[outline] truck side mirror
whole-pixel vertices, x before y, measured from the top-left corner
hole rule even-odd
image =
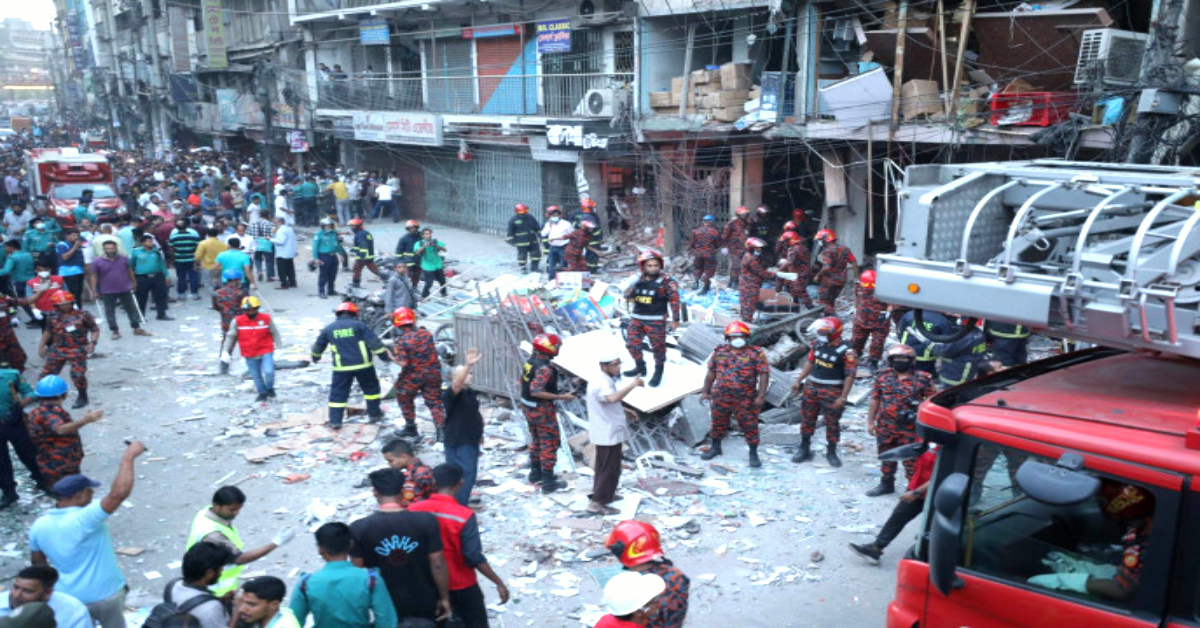
[[[937,489],[933,501],[933,522],[930,533],[929,552],[930,579],[935,589],[947,596],[951,590],[962,586],[962,581],[956,577],[956,567],[961,546],[960,538],[963,525],[963,511],[970,478],[964,473],[953,473],[945,479]]]

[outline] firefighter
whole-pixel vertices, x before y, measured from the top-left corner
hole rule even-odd
[[[653,525],[635,520],[627,520],[618,523],[605,541],[606,548],[615,555],[625,569],[633,572],[654,574],[662,578],[667,588],[657,598],[657,611],[646,625],[655,628],[682,628],[687,614],[690,579],[666,557],[662,549],[659,533]]]
[[[776,251],[773,245],[774,241],[771,236],[771,227],[769,221],[769,209],[764,205],[759,204],[756,208],[749,226],[749,236],[758,238],[764,242],[763,253],[763,257],[766,258],[766,265],[773,265],[775,258]]]
[[[243,285],[244,273],[242,269],[230,269],[222,271],[224,285],[212,294],[212,309],[219,311],[222,336],[221,345],[223,346],[235,317],[241,313],[241,305],[244,299],[249,296]],[[229,374],[230,363],[221,359],[219,369],[220,374]]]
[[[588,247],[584,251],[588,271],[594,274],[599,271],[599,263],[600,247],[603,236],[600,219],[596,212],[596,202],[590,198],[585,198],[580,201],[580,209],[571,218],[571,223],[575,229],[581,229],[584,222],[592,222],[591,239],[587,243]]]
[[[375,262],[375,249],[373,235],[364,228],[362,219],[354,218],[349,221],[348,225],[352,228],[353,238],[352,252],[355,258],[352,274],[352,286],[361,288],[361,277],[364,267],[372,271],[376,276],[382,278]]]
[[[0,365],[7,364],[9,368],[16,370],[19,374],[24,372],[27,360],[27,356],[15,332],[15,326],[20,324],[17,315],[17,307],[21,301],[11,296],[0,295]],[[0,433],[4,429],[0,427]]]
[[[539,272],[539,268],[542,251],[539,237],[540,227],[537,220],[529,214],[529,207],[523,203],[517,203],[514,208],[515,214],[509,221],[506,242],[517,249],[517,263],[523,272]]]
[[[745,242],[749,235],[750,212],[748,208],[741,206],[735,210],[735,217],[724,226],[721,233],[722,252],[727,254],[730,266],[729,273],[730,288],[737,288],[739,283],[742,257],[745,252]]]
[[[69,292],[61,290],[50,296],[54,309],[49,313],[39,347],[39,354],[45,361],[39,378],[58,374],[66,364],[70,364],[70,376],[77,390],[77,399],[71,408],[76,409],[89,405],[88,392],[87,369],[88,356],[94,353],[100,330],[91,313],[75,308],[75,297]]]
[[[418,257],[415,252],[416,244],[422,239],[420,225],[417,220],[406,220],[405,227],[406,233],[398,240],[396,251],[399,263],[403,265],[408,276],[410,284],[415,287],[419,284],[421,273]]]
[[[846,266],[850,265],[854,276],[859,276],[859,269],[856,258],[850,249],[838,243],[836,234],[832,230],[823,229],[816,234],[815,239],[822,244],[819,260],[821,268],[813,278],[818,283],[818,301],[823,307],[826,316],[834,316],[836,312],[836,300],[846,283]]]
[[[973,325],[963,338],[951,343],[934,343],[930,354],[940,359],[938,363],[938,385],[943,389],[958,385],[978,377],[980,365],[987,360],[988,346],[982,329]]]
[[[762,348],[749,345],[750,328],[744,323],[736,320],[725,327],[724,334],[727,343],[717,347],[710,358],[706,377],[700,398],[702,402],[711,400],[711,448],[700,457],[706,461],[723,454],[722,441],[727,433],[732,419],[736,419],[749,448],[749,466],[756,469],[762,465],[757,453],[759,442],[758,419],[769,384],[770,368]]]
[[[689,247],[690,252],[693,256],[693,275],[696,279],[692,290],[698,290],[703,286],[701,295],[706,294],[710,291],[712,278],[716,271],[716,256],[721,240],[721,233],[714,227],[715,219],[713,215],[705,215],[699,228],[693,230]]]
[[[869,338],[870,343],[867,363],[872,373],[875,373],[882,355],[890,324],[886,305],[875,297],[876,274],[874,270],[866,270],[861,273],[856,289],[856,299],[854,325],[851,345],[857,355],[862,355]]]
[[[937,357],[933,353],[935,345],[925,334],[946,334],[951,331],[952,323],[942,314],[933,310],[922,310],[923,327],[916,322],[916,310],[909,310],[901,319],[897,328],[900,334],[900,342],[913,348],[916,353],[917,369],[937,377]]]
[[[406,424],[399,435],[403,437],[418,437],[415,421],[415,397],[421,395],[436,427],[437,442],[441,442],[446,419],[446,415],[441,395],[442,381],[441,367],[433,336],[426,328],[416,326],[417,316],[411,308],[401,307],[393,311],[392,322],[397,329],[394,344],[393,360],[402,369],[395,383],[396,398]]]
[[[1005,368],[1022,365],[1028,361],[1027,346],[1031,332],[1030,328],[1020,324],[1008,323],[996,321],[985,321],[984,331],[991,353]]]
[[[566,239],[567,243],[564,252],[564,257],[566,265],[565,270],[575,272],[589,272],[590,264],[589,258],[593,254],[598,253],[598,249],[594,249],[591,243],[594,239],[595,224],[589,221],[583,221],[578,228],[567,235]]]
[[[833,467],[841,467],[842,463],[837,453],[837,445],[840,439],[840,419],[855,378],[857,360],[855,352],[842,341],[843,324],[835,317],[825,317],[813,322],[807,330],[813,347],[792,389],[793,394],[799,393],[802,386],[801,441],[800,448],[792,458],[793,463],[803,463],[811,460],[811,440],[815,431],[818,414],[823,415],[827,441],[826,456],[828,463]]]
[[[905,344],[897,344],[887,351],[887,366],[876,374],[867,415],[868,434],[876,436],[879,454],[918,441],[916,430],[916,410],[918,405],[935,392],[932,376],[927,373],[915,370],[916,352]],[[895,493],[896,461],[884,461],[881,465],[881,477],[880,484],[866,493],[869,498]],[[906,477],[911,478],[913,473],[913,460],[904,461]]]
[[[751,237],[746,240],[745,245],[746,252],[741,262],[741,274],[738,282],[740,313],[742,321],[749,324],[753,323],[759,297],[759,293],[763,283],[775,275],[775,271],[767,268],[763,258],[765,242],[758,238]]]
[[[672,331],[678,328],[681,313],[677,282],[672,277],[662,274],[663,258],[657,251],[647,250],[639,255],[638,262],[641,273],[636,282],[625,290],[624,296],[632,305],[626,343],[626,347],[635,362],[634,368],[625,372],[626,376],[646,376],[647,370],[643,352],[643,338],[648,337],[655,362],[654,372],[648,386],[657,387],[661,382],[666,360],[666,336],[668,328]]]
[[[797,275],[797,279],[788,283],[788,290],[794,301],[802,304],[804,308],[809,309],[813,308],[813,303],[807,289],[812,277],[811,253],[808,245],[795,231],[787,230],[780,237],[781,248],[784,260],[781,268]]]
[[[387,350],[377,335],[358,319],[358,308],[354,303],[344,302],[335,309],[336,320],[321,331],[310,351],[313,363],[319,362],[327,346],[332,348],[333,373],[329,397],[329,427],[336,430],[341,428],[352,383],[357,380],[362,390],[370,422],[380,422],[384,417],[380,407],[381,391],[372,356],[385,360],[389,359]]]
[[[559,394],[558,389],[558,369],[551,361],[558,354],[562,343],[557,335],[543,332],[533,339],[533,354],[524,365],[520,382],[520,399],[527,422],[531,439],[529,481],[533,484],[540,484],[544,493],[551,493],[566,486],[557,480],[554,472],[560,440],[555,401],[571,401],[575,398],[573,394]]]

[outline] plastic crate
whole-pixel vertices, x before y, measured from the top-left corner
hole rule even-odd
[[[1076,94],[1071,92],[1021,92],[1017,93],[998,93],[991,100],[990,124],[994,126],[1005,125],[1046,127],[1060,122],[1067,118],[1076,101]],[[1022,110],[1028,110],[1028,115],[1021,115]]]

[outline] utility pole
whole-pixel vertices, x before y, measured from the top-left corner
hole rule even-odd
[[[272,93],[274,85],[271,79],[273,71],[261,57],[255,61],[256,92],[257,99],[264,115],[264,126],[263,161],[266,179],[267,202],[273,203],[273,180],[274,172],[271,147],[274,129],[273,121]]]

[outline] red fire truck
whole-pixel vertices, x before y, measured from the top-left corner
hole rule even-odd
[[[884,301],[958,316],[959,328],[950,333],[917,323],[933,342],[953,341],[979,318],[1021,324],[1047,335],[1071,339],[1093,347],[1006,370],[945,391],[922,404],[917,422],[925,439],[941,444],[917,541],[899,565],[895,600],[887,607],[891,627],[1030,626],[1200,626],[1200,414],[1200,179],[1192,168],[1042,161],[909,167],[900,198],[897,253],[879,258],[877,292]]]
[[[42,198],[54,209],[56,218],[62,226],[74,226],[73,212],[85,191],[90,190],[93,198],[90,211],[102,222],[113,221],[127,212],[127,208],[115,189],[112,168],[106,156],[93,153],[81,153],[77,148],[47,148],[26,150],[26,169],[29,174],[31,188],[35,196]]]

